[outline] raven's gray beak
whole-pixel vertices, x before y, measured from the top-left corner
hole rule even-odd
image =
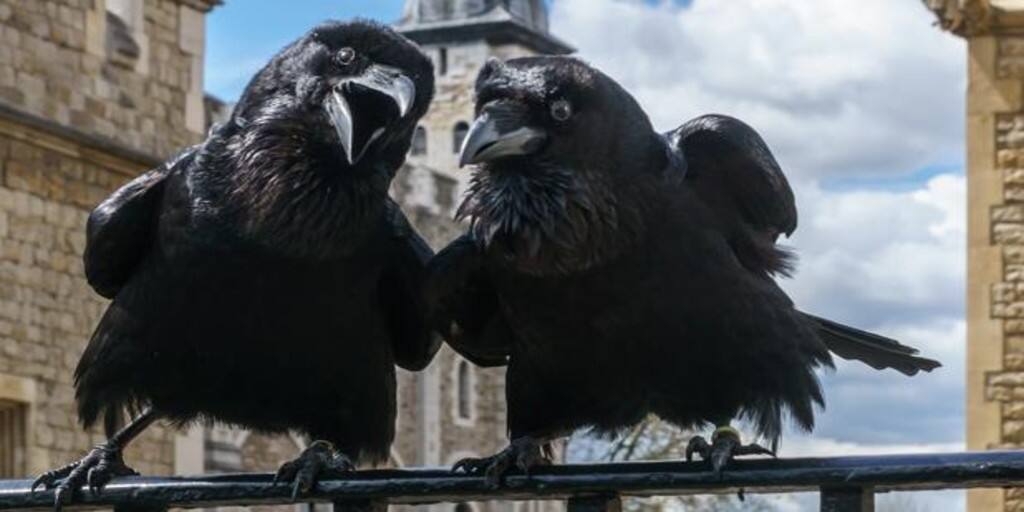
[[[410,111],[416,96],[416,88],[414,82],[399,69],[382,65],[371,65],[360,75],[346,78],[338,82],[328,95],[326,105],[326,110],[339,138],[349,164],[353,165],[361,160],[371,145],[384,134],[391,123],[404,118]],[[390,102],[397,112],[397,119],[387,111],[390,106],[381,104],[380,99]]]
[[[462,145],[459,167],[487,162],[503,157],[533,155],[542,148],[548,137],[546,132],[528,125],[529,110],[527,105],[506,101],[502,101],[486,106],[474,122]]]

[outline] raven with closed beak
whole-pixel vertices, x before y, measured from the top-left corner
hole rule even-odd
[[[57,509],[84,483],[96,493],[113,477],[135,473],[122,460],[123,447],[158,418],[179,426],[195,421],[217,421],[262,432],[298,431],[316,440],[298,459],[281,467],[278,477],[295,483],[293,494],[309,489],[323,470],[349,470],[356,461],[385,459],[395,432],[395,364],[414,371],[427,366],[441,342],[428,328],[420,299],[421,282],[432,253],[387,195],[390,182],[404,160],[418,119],[426,112],[433,93],[433,65],[411,42],[385,26],[370,22],[325,22],[277,54],[249,83],[228,122],[213,129],[205,141],[132,181],[101,203],[89,216],[84,263],[87,280],[100,295],[112,299],[77,366],[75,382],[79,418],[86,428],[105,417],[109,436],[124,409],[142,414],[76,463],[42,474],[34,484],[54,488]]]
[[[895,341],[800,312],[773,279],[792,270],[790,254],[775,244],[780,235],[793,233],[797,222],[794,198],[786,179],[761,136],[740,120],[715,114],[696,118],[669,134],[658,134],[637,102],[612,79],[578,60],[565,57],[536,57],[486,63],[476,82],[476,119],[462,147],[461,164],[478,164],[459,214],[470,221],[469,231],[438,254],[431,262],[424,295],[435,326],[462,355],[483,366],[507,365],[509,448],[489,458],[463,460],[455,469],[486,473],[493,482],[514,465],[524,470],[545,460],[545,443],[582,427],[612,434],[654,413],[682,428],[718,427],[711,442],[695,436],[687,449],[687,459],[695,452],[710,460],[717,472],[735,455],[774,453],[758,445],[743,445],[730,421],[745,418],[775,449],[786,413],[805,431],[814,428],[814,407],[824,403],[815,369],[832,366],[832,354],[911,375],[940,366]]]

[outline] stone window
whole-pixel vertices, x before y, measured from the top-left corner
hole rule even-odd
[[[27,408],[25,404],[9,400],[0,400],[0,479],[23,478],[26,471],[27,445]]]
[[[457,424],[465,426],[471,426],[475,421],[475,377],[472,366],[466,360],[458,359],[456,363],[455,372],[455,419]]]
[[[226,473],[243,471],[242,448],[249,435],[249,431],[233,429],[221,426],[216,426],[205,431],[204,446],[204,467],[206,471],[216,473]]]
[[[439,48],[439,53],[438,72],[439,76],[445,76],[448,71],[448,49],[444,47]]]
[[[453,152],[457,155],[461,150],[462,144],[469,130],[469,126],[468,123],[459,121],[455,126],[453,132]]]
[[[462,502],[454,505],[453,512],[475,512],[474,507],[468,503]]]
[[[416,156],[425,155],[427,152],[427,132],[425,127],[421,126],[417,126],[414,132],[410,149],[411,155]]]
[[[144,3],[136,0],[106,0],[106,17],[107,29],[106,38],[107,56],[114,62],[129,67],[134,67],[142,53],[140,42],[142,36],[144,21]]]

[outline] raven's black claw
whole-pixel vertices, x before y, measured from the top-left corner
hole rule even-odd
[[[32,491],[42,484],[47,490],[56,487],[54,502],[54,512],[59,512],[63,506],[71,503],[75,491],[86,484],[92,494],[98,495],[106,485],[115,477],[137,475],[138,473],[123,463],[121,449],[107,444],[102,444],[94,448],[84,457],[63,467],[47,472],[40,476],[33,482]]]
[[[296,459],[281,465],[272,482],[290,482],[292,486],[291,500],[295,501],[302,495],[311,491],[315,485],[319,477],[326,473],[337,473],[353,471],[356,467],[351,460],[343,454],[335,452],[334,447],[326,441],[315,441]]]
[[[709,461],[715,474],[720,477],[723,471],[736,456],[757,455],[768,455],[775,456],[774,452],[757,444],[743,445],[738,434],[734,429],[727,427],[717,429],[712,438],[711,445],[702,436],[696,436],[688,443],[685,454],[687,462],[691,460],[694,453],[699,454],[702,459]]]
[[[71,473],[74,468],[78,466],[80,462],[76,461],[63,467],[43,473],[32,482],[31,491],[34,494],[39,486],[43,486],[46,489],[50,489],[56,486],[57,482]]]
[[[685,458],[687,462],[692,461],[694,453],[701,455],[701,459],[707,459],[710,457],[711,445],[701,436],[695,436],[690,439],[685,450]]]
[[[545,456],[541,443],[531,437],[524,437],[512,441],[509,446],[500,452],[489,457],[479,458],[468,458],[458,461],[452,468],[453,472],[463,472],[470,475],[478,475],[483,474],[489,487],[495,488],[500,486],[505,476],[512,467],[516,467],[525,474],[529,476],[530,470],[538,466],[548,465],[552,462]]]

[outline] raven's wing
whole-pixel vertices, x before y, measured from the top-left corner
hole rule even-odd
[[[405,216],[393,201],[388,200],[388,225],[391,243],[390,259],[384,270],[379,285],[379,293],[391,333],[392,346],[396,363],[400,367],[412,371],[422,370],[430,363],[440,346],[441,340],[431,331],[427,319],[421,292],[426,273],[427,264],[433,256],[434,252],[409,223]]]
[[[424,290],[424,297],[431,323],[436,330],[444,335],[450,346],[461,355],[478,366],[487,367],[506,365],[512,348],[512,334],[500,312],[497,293],[483,267],[483,257],[477,245],[469,235],[464,235],[451,243],[433,258],[428,267],[428,276]]]
[[[741,263],[755,273],[786,274],[791,270],[790,254],[774,244],[780,234],[790,235],[797,228],[797,214],[794,196],[786,178],[767,145],[755,130],[738,119],[722,115],[711,114],[695,118],[666,135],[672,147],[686,163],[686,180],[702,200],[714,213]]]
[[[790,253],[774,245],[780,234],[791,235],[797,226],[797,215],[793,193],[781,169],[764,141],[753,128],[734,118],[721,115],[705,115],[692,120],[666,135],[672,147],[686,163],[686,180],[699,197],[714,213],[737,258],[747,268],[758,275],[786,274],[791,270]],[[816,329],[820,338],[833,353],[845,359],[859,360],[877,369],[892,368],[909,376],[941,366],[937,361],[917,356],[918,351],[897,341],[805,313],[801,313]]]
[[[124,185],[96,207],[89,215],[86,228],[86,244],[83,257],[84,269],[87,280],[97,293],[106,298],[113,298],[130,278],[153,245],[166,178],[172,173],[187,166],[193,159],[196,150],[194,146],[159,167],[146,172]]]

